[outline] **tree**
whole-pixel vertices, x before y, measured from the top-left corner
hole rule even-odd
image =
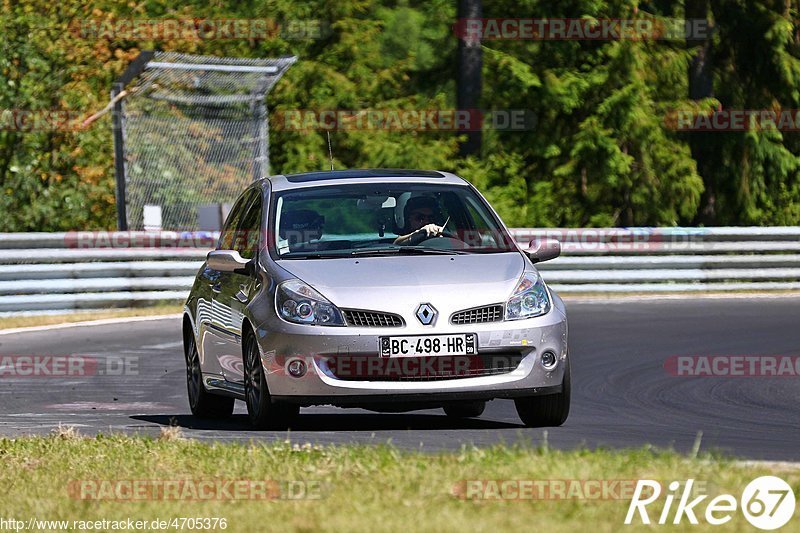
[[[482,52],[480,38],[466,34],[459,36],[457,66],[457,110],[474,110],[479,109],[481,99],[482,81]],[[470,19],[482,19],[482,0],[458,0],[458,22]],[[460,153],[463,157],[480,153],[482,135],[480,130],[473,129],[460,132],[467,138],[460,146]]]

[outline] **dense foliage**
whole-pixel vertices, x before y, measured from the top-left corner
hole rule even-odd
[[[597,18],[684,17],[687,11],[704,13],[716,29],[708,43],[662,40],[558,41],[484,40],[482,109],[529,109],[538,119],[530,131],[485,131],[481,154],[464,158],[458,155],[458,138],[453,132],[339,131],[331,135],[337,167],[404,167],[455,170],[484,191],[510,226],[575,226],[709,224],[800,224],[800,134],[776,131],[694,133],[673,131],[665,118],[677,109],[800,109],[800,41],[795,20],[799,6],[790,0],[653,1],[621,0],[484,0],[483,17],[593,17]],[[0,129],[0,232],[114,228],[115,222],[111,118],[107,115],[84,130],[50,129],[23,131],[9,125],[8,110],[69,110],[84,116],[105,107],[112,82],[141,50],[154,49],[213,55],[261,57],[295,54],[300,58],[268,97],[272,114],[293,109],[454,109],[457,40],[452,27],[456,19],[456,0],[301,0],[189,1],[179,7],[165,0],[135,2],[62,0],[0,0]],[[284,22],[318,19],[326,30],[320,40],[285,34],[262,40],[127,40],[119,38],[82,38],[69,29],[78,21],[108,21],[127,18],[265,18]],[[273,131],[270,139],[273,172],[295,172],[328,167],[325,132]],[[701,46],[706,47],[711,89],[703,98],[689,99],[689,67]]]

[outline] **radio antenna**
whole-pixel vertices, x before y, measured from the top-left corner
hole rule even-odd
[[[332,172],[334,169],[334,165],[332,151],[331,142],[330,131],[326,131],[327,135],[327,139],[329,155],[330,163],[331,168],[330,169]]]

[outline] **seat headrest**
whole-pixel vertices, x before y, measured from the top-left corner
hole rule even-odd
[[[282,213],[281,217],[279,235],[282,238],[287,240],[291,243],[307,242],[316,239],[320,238],[325,220],[324,216],[312,210],[295,210]]]

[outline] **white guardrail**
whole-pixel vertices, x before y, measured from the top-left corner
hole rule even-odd
[[[560,258],[538,265],[543,277],[558,292],[567,294],[596,293],[687,293],[699,291],[783,291],[800,290],[800,227],[718,227],[711,228],[519,229],[512,229],[512,234],[522,248],[527,248],[530,240],[548,237],[560,239],[563,250]],[[147,233],[143,232],[73,233],[0,233],[0,315],[61,310],[143,306],[161,302],[183,302],[206,254],[215,241],[215,234]]]

